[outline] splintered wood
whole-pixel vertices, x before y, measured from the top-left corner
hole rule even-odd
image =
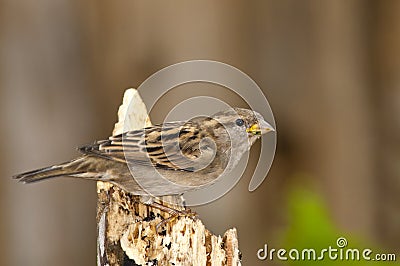
[[[160,228],[156,228],[163,220],[168,218],[169,214],[141,203],[140,196],[133,195],[120,189],[112,184],[98,181],[97,186],[98,199],[97,218],[98,229],[97,250],[97,260],[99,266],[130,265],[240,265],[237,235],[236,229],[229,229],[223,237],[214,235],[206,229],[201,220],[183,216],[176,217],[164,224]],[[135,89],[128,89],[125,93],[123,103],[118,110],[118,120],[113,131],[113,135],[122,133],[128,130],[138,129],[151,125],[146,108],[138,93]],[[157,202],[174,209],[183,210],[184,203],[181,196],[168,196],[157,199]]]

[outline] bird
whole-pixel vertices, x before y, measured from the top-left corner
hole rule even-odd
[[[262,135],[276,130],[258,112],[248,109],[235,107],[222,111],[210,116],[201,116],[185,121],[167,122],[137,130],[128,131],[78,148],[81,156],[70,161],[15,175],[14,178],[23,183],[32,183],[61,176],[109,182],[134,195],[150,195],[154,197],[170,195],[179,195],[215,183],[219,177],[230,173],[237,164],[243,155]]]

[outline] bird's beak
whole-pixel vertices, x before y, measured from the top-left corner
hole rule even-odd
[[[251,126],[251,127],[246,129],[247,132],[252,134],[255,135],[260,135],[265,134],[272,131],[276,131],[275,130],[270,124],[263,120],[262,120],[258,122],[260,123],[256,123]]]

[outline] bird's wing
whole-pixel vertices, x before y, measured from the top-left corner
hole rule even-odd
[[[80,147],[79,150],[83,153],[101,157],[125,163],[129,163],[143,165],[147,165],[150,163],[157,168],[187,171],[193,171],[193,160],[197,159],[201,154],[199,146],[200,141],[204,136],[204,132],[201,131],[198,123],[189,122],[185,123],[175,122],[160,124],[140,130],[129,131],[122,134],[110,137],[108,140],[99,141],[94,144]]]

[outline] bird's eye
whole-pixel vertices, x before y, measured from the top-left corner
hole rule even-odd
[[[244,120],[242,119],[237,119],[236,121],[236,125],[241,126],[245,125],[244,124]]]

